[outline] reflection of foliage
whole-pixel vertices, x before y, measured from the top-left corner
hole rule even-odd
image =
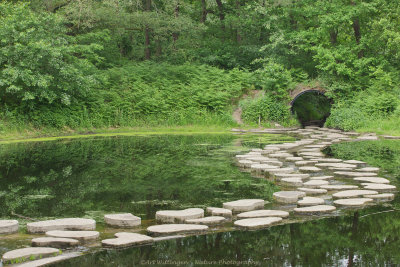
[[[85,139],[80,140],[4,145],[0,152],[0,187],[2,191],[0,198],[1,203],[0,216],[7,216],[11,211],[28,216],[36,217],[45,216],[79,216],[86,212],[99,210],[111,212],[127,211],[152,219],[155,211],[162,208],[181,208],[193,206],[219,205],[226,200],[255,197],[268,199],[275,189],[267,180],[252,179],[249,174],[240,172],[233,162],[234,152],[230,152],[231,144],[236,137],[231,135],[177,136],[169,135],[149,137],[120,137]],[[246,138],[246,143],[260,142],[257,136]],[[265,142],[271,142],[271,137],[262,139]],[[223,180],[232,180],[227,186]]]

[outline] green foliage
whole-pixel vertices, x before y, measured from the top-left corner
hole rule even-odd
[[[302,122],[319,120],[323,120],[328,117],[330,113],[331,104],[326,96],[315,93],[309,92],[311,93],[305,93],[296,99],[292,106],[292,112],[296,114],[297,118]]]

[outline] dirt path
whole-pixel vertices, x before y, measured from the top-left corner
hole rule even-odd
[[[241,120],[242,111],[241,107],[239,107],[234,111],[232,116],[235,121],[240,125],[244,124],[243,123],[242,118]]]

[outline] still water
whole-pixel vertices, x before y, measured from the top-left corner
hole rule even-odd
[[[164,136],[107,137],[0,145],[0,218],[13,218],[21,216],[37,219],[71,217],[88,217],[96,219],[99,230],[105,229],[101,219],[105,213],[129,212],[142,217],[144,225],[151,224],[155,211],[163,209],[179,209],[193,207],[221,206],[223,202],[244,198],[262,198],[268,200],[278,187],[264,179],[253,178],[247,173],[240,172],[234,163],[234,155],[275,142],[292,141],[292,137],[273,135],[190,135],[162,135]],[[229,266],[244,266],[248,265],[269,266],[400,266],[400,229],[399,196],[393,202],[360,210],[343,210],[340,216],[325,218],[314,217],[309,221],[281,225],[258,231],[224,231],[205,235],[158,242],[151,246],[138,247],[122,250],[108,250],[90,249],[86,255],[54,266],[134,266],[139,265],[162,266],[208,266],[212,265]],[[391,179],[398,180],[400,151],[398,143],[364,142],[341,144],[326,152],[338,157],[365,160],[371,164],[382,168]],[[23,229],[9,241],[6,237],[0,237],[0,252],[29,244],[31,236],[24,236],[24,220],[19,219]]]

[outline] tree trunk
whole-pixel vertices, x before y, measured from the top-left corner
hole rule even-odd
[[[353,17],[353,21],[352,25],[354,33],[355,38],[357,45],[360,45],[361,35],[361,30],[360,25],[359,18],[355,17],[354,19]],[[358,58],[362,58],[364,53],[365,52],[361,49],[358,53]],[[353,5],[354,7],[355,4],[352,0],[351,5]]]
[[[241,43],[242,37],[240,33],[239,25],[238,25],[236,31],[236,41],[239,45],[240,41]],[[236,4],[237,14],[239,20],[239,24],[240,24],[240,5],[241,7],[240,2],[240,0],[236,0]]]
[[[202,13],[201,16],[201,23],[205,23],[207,17],[207,13],[206,2],[205,0],[201,0]]]
[[[150,43],[150,29],[148,25],[146,25],[145,28],[145,59],[148,60],[151,58]],[[146,5],[145,9],[148,13],[151,9],[151,0],[146,0]]]
[[[174,32],[173,34],[172,32],[173,42],[173,47],[175,47],[175,43],[178,39],[179,38],[179,34],[178,32]],[[180,17],[179,16],[179,8],[180,10],[179,1],[176,6],[174,11],[175,17],[176,18]]]
[[[218,14],[220,19],[222,31],[223,30],[225,29],[224,20],[225,16],[224,15],[223,5],[221,1],[222,0],[216,0],[216,2],[218,6],[218,12],[219,10]]]

